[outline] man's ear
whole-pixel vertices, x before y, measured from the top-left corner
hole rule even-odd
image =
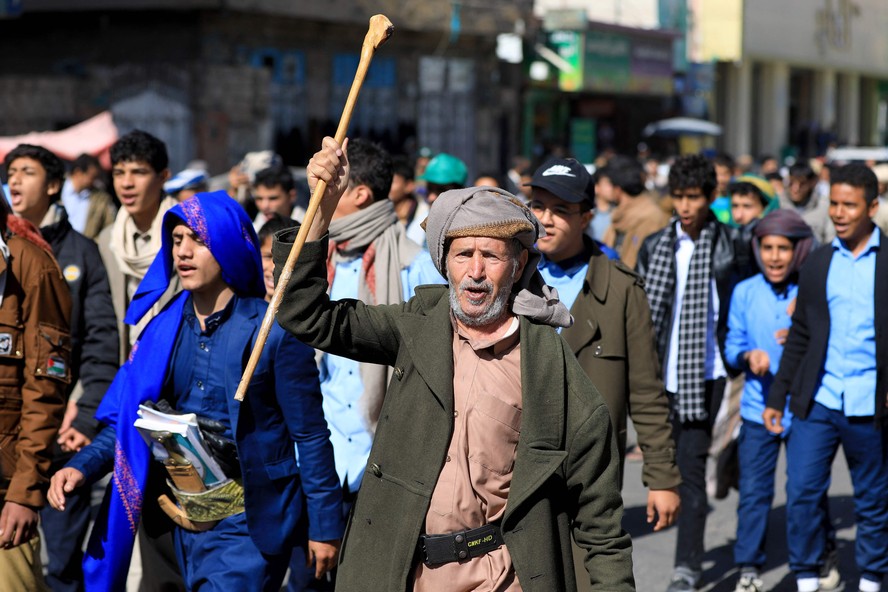
[[[374,202],[374,197],[372,191],[367,185],[362,184],[357,186],[354,188],[353,195],[354,203],[358,209],[366,208]]]
[[[62,182],[58,180],[48,181],[46,188],[46,193],[51,196],[59,194],[61,190]]]
[[[297,198],[297,193],[295,189],[291,189],[288,193],[288,199],[290,206],[295,205]]]
[[[170,179],[171,175],[169,168],[165,168],[164,170],[159,173],[160,177],[162,178],[164,182]]]

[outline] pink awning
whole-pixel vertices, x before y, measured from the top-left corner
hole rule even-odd
[[[69,161],[74,159],[82,153],[87,153],[98,157],[104,168],[110,168],[109,148],[118,138],[118,132],[110,111],[106,111],[64,130],[49,132],[31,132],[20,136],[0,137],[0,159],[4,158],[7,153],[18,145],[23,143],[42,146],[53,152],[61,158]]]

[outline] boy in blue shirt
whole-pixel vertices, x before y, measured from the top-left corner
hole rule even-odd
[[[108,426],[53,478],[49,499],[54,508],[64,509],[66,493],[114,468],[114,477],[83,562],[87,589],[123,590],[137,526],[158,504],[150,450],[133,426],[139,404],[164,399],[177,410],[218,422],[223,437],[235,442],[237,457],[228,476],[235,489],[222,505],[207,502],[212,518],[197,533],[180,526],[173,531],[176,553],[187,589],[279,591],[294,545],[306,546],[318,578],[334,566],[343,527],[341,499],[312,350],[274,324],[243,403],[232,399],[267,307],[258,241],[250,221],[240,206],[223,192],[199,194],[172,208],[163,218],[163,247],[142,282],[128,311],[127,322],[135,324],[166,290],[175,270],[184,290],[146,327],[95,415]],[[307,509],[308,542],[304,533],[303,505]],[[299,451],[299,467],[294,454],[294,441]]]
[[[735,561],[740,571],[740,578],[734,592],[761,592],[763,584],[758,575],[765,562],[765,544],[769,513],[774,493],[774,477],[782,438],[770,434],[764,425],[762,414],[765,409],[767,394],[779,365],[787,332],[791,323],[790,312],[798,291],[797,272],[814,245],[812,231],[799,215],[788,210],[770,212],[754,229],[753,250],[762,272],[738,284],[732,295],[725,351],[727,361],[734,366],[745,370],[745,384],[740,405],[741,424],[738,447],[740,473],[737,536],[735,547]],[[788,435],[791,415],[787,409],[783,416],[783,438]]]

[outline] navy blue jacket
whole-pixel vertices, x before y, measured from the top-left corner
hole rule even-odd
[[[322,409],[322,400],[313,350],[274,323],[244,401],[239,404],[233,396],[259,330],[267,304],[259,298],[239,298],[230,318],[225,323],[235,323],[236,333],[231,336],[226,358],[231,360],[227,376],[230,387],[227,401],[243,475],[246,515],[250,536],[261,551],[268,554],[286,553],[298,542],[301,531],[297,526],[303,518],[303,507],[307,507],[308,535],[311,540],[332,540],[342,537],[341,488],[335,472],[332,447]],[[87,479],[95,479],[110,470],[113,460],[116,434],[112,428],[106,428],[67,465],[83,472]],[[294,452],[294,441],[300,454],[298,466]]]

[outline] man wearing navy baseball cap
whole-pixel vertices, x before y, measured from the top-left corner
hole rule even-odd
[[[627,409],[631,409],[632,418],[644,456],[642,480],[649,488],[647,518],[657,531],[673,524],[680,504],[677,488],[681,480],[676,464],[668,414],[668,402],[659,375],[652,334],[651,315],[640,277],[624,264],[608,257],[598,244],[583,232],[593,217],[594,184],[588,171],[575,159],[550,159],[536,170],[529,185],[532,191],[529,206],[545,229],[547,235],[538,240],[537,248],[543,255],[539,268],[546,284],[557,288],[559,297],[575,318],[574,325],[560,331],[583,368],[604,396],[617,435],[621,458],[626,450]]]

